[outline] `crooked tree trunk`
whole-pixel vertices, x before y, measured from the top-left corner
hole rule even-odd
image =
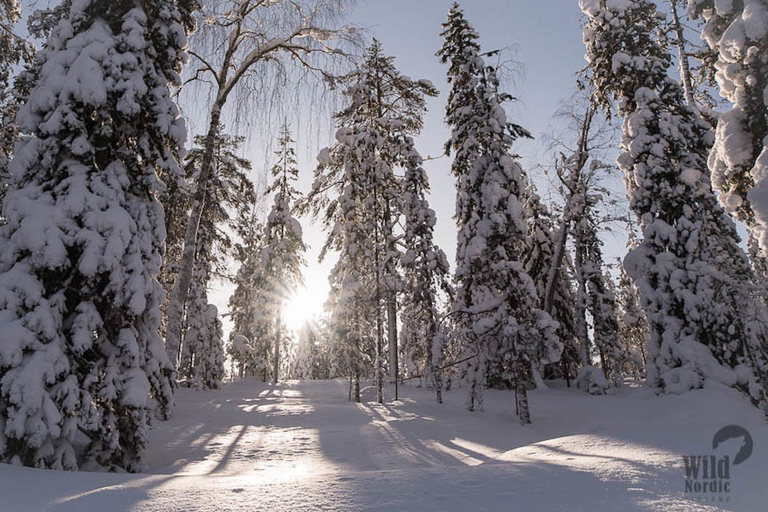
[[[553,310],[556,287],[565,253],[566,245],[572,219],[567,215],[571,208],[567,208],[556,236],[553,261],[552,266],[549,271],[545,291],[544,311],[551,315]],[[592,103],[588,109],[583,120],[579,137],[576,162],[569,177],[569,181],[566,185],[569,191],[569,195],[566,200],[566,205],[570,206],[576,186],[581,178],[582,171],[589,158],[589,150],[588,143],[592,120],[596,111],[596,106]]]
[[[165,346],[167,354],[175,370],[178,364],[181,346],[183,314],[190,287],[194,264],[197,233],[205,205],[208,181],[213,173],[215,144],[218,132],[224,98],[218,98],[211,111],[211,119],[201,163],[201,167],[197,182],[197,187],[185,234],[181,266],[173,289],[168,309],[168,322]]]

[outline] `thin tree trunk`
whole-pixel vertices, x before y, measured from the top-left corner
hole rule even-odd
[[[395,292],[391,290],[387,302],[388,339],[389,349],[390,371],[390,376],[394,383],[395,393],[394,399],[398,400],[398,376],[399,372],[398,355],[397,315],[397,309]]]
[[[549,271],[546,286],[544,308],[545,312],[551,315],[553,309],[554,297],[556,288],[555,284],[559,278],[559,273],[564,257],[569,227],[569,222],[564,215],[556,236],[553,261]]]
[[[384,352],[383,343],[383,330],[381,305],[382,301],[381,282],[380,251],[379,252],[380,240],[380,231],[379,226],[378,203],[379,200],[378,187],[375,183],[374,188],[374,253],[375,275],[375,284],[376,288],[375,297],[376,331],[376,362],[375,375],[377,390],[377,402],[384,404],[383,382],[384,378],[383,365]]]
[[[168,322],[165,348],[173,367],[177,367],[181,346],[182,326],[183,314],[190,287],[194,264],[197,234],[205,203],[208,182],[213,172],[213,165],[215,144],[218,133],[222,107],[225,100],[220,97],[211,109],[211,119],[201,163],[201,167],[197,182],[197,187],[185,234],[182,262],[179,271],[173,290],[168,310]]]
[[[526,386],[527,378],[525,378],[524,369],[525,365],[523,361],[520,361],[518,355],[518,360],[516,363],[517,368],[516,375],[516,400],[517,412],[519,419],[522,424],[531,424],[529,405]]]
[[[577,336],[579,341],[579,346],[580,360],[583,368],[591,365],[589,354],[589,341],[586,317],[586,285],[583,273],[583,252],[581,240],[576,240],[576,251],[574,264],[576,277],[578,282],[578,287],[576,301],[576,312],[575,310]]]
[[[280,322],[277,322],[276,329],[276,336],[274,350],[273,378],[272,380],[273,384],[277,384],[279,379],[280,357],[280,350],[282,331],[281,327]]]
[[[428,339],[432,341],[428,346],[426,367],[428,368],[434,380],[437,403],[442,403],[442,376],[440,367],[436,364],[434,356],[435,344],[438,334],[439,325],[434,316],[432,316],[431,323],[431,327],[428,333]],[[434,311],[434,306],[430,301],[428,304],[430,311]]]
[[[553,261],[549,272],[545,290],[544,309],[548,314],[552,314],[556,285],[566,250],[566,245],[572,219],[570,215],[571,200],[577,184],[581,177],[581,172],[586,164],[589,157],[588,141],[592,120],[596,111],[595,104],[591,103],[585,115],[581,128],[581,132],[579,137],[576,161],[571,171],[567,185],[569,195],[566,201],[567,206],[559,229],[556,236]]]
[[[695,97],[693,91],[693,83],[690,68],[688,54],[685,47],[685,41],[683,28],[678,15],[676,0],[669,0],[670,8],[673,19],[673,23],[672,27],[676,35],[676,45],[678,50],[679,64],[682,83],[687,104],[691,107],[696,107]]]
[[[397,306],[396,271],[392,268],[391,261],[387,259],[387,265],[390,275],[389,274],[391,288],[387,294],[387,305],[388,337],[390,372],[390,377],[394,383],[395,389],[395,400],[399,399],[398,392],[399,360],[397,322]],[[388,259],[395,253],[396,249],[394,245],[392,233],[391,222],[392,213],[388,198],[385,205],[384,218],[384,225],[386,228]]]

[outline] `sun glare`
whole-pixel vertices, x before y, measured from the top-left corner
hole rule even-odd
[[[315,316],[319,316],[323,311],[323,305],[326,299],[324,293],[313,293],[313,291],[308,289],[302,289],[297,294],[290,298],[283,311],[283,320],[287,328],[294,332],[296,332],[306,323],[312,320]]]

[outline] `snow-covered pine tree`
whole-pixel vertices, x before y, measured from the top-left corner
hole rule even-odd
[[[259,375],[258,356],[261,352],[256,349],[256,337],[258,333],[257,316],[257,302],[258,290],[261,282],[259,257],[263,227],[258,220],[257,210],[254,206],[249,214],[239,216],[236,225],[236,232],[242,241],[235,244],[234,259],[241,263],[235,278],[235,289],[228,302],[233,326],[227,348],[227,352],[238,368],[238,377]]]
[[[164,0],[109,2],[87,0],[63,4],[62,15],[41,53],[39,78],[18,116],[20,131],[30,135],[19,147],[10,165],[12,185],[2,207],[6,223],[0,233],[0,460],[47,468],[77,469],[79,463],[139,471],[153,413],[168,415],[172,407],[171,368],[159,337],[161,289],[156,279],[161,265],[164,236],[163,210],[155,195],[162,187],[157,174],[177,168],[177,156],[187,130],[169,93],[169,84],[176,83],[184,55],[191,2]],[[75,438],[83,433],[89,440],[82,453],[77,452]]]
[[[419,375],[423,375],[426,381],[434,386],[437,402],[442,403],[442,367],[446,338],[446,326],[441,322],[443,313],[439,303],[441,292],[447,300],[453,296],[449,281],[449,267],[446,256],[434,241],[435,214],[425,196],[429,188],[428,176],[422,165],[422,158],[415,148],[411,137],[403,136],[401,140],[402,147],[396,152],[406,157],[401,164],[405,170],[402,186],[403,192],[402,208],[405,221],[404,248],[402,257],[404,292],[402,311],[402,331],[403,351]]]
[[[372,304],[369,315],[376,323],[377,362],[376,367],[378,399],[383,402],[384,361],[385,357],[383,339],[385,328],[382,310],[387,312],[386,328],[390,349],[397,348],[396,295],[401,286],[398,264],[401,257],[394,232],[395,226],[402,211],[402,180],[395,175],[395,169],[414,165],[419,157],[409,137],[421,130],[426,96],[434,96],[438,93],[430,82],[423,80],[415,81],[401,74],[395,67],[393,58],[385,55],[378,40],[367,49],[365,60],[359,69],[343,78],[349,84],[344,93],[350,100],[350,104],[336,115],[339,130],[336,135],[337,142],[331,150],[322,152],[315,183],[308,199],[316,216],[325,209],[324,226],[330,230],[326,247],[340,251],[340,265],[335,272],[335,284],[340,291],[352,281],[357,294],[356,301],[368,300]],[[390,367],[397,365],[397,352],[390,351]],[[326,194],[330,189],[339,194],[338,199],[330,200]]]
[[[19,100],[12,82],[14,67],[18,65],[23,61],[30,63],[34,52],[34,47],[14,32],[15,27],[21,16],[21,4],[16,0],[0,0],[0,205],[10,180],[8,169],[8,164],[12,156],[15,143],[18,138],[18,129],[15,119],[19,104]]]
[[[345,221],[335,223],[344,233],[343,239],[346,243],[340,250],[340,256],[329,277],[329,281],[331,289],[326,307],[330,312],[329,325],[329,335],[332,336],[335,356],[335,368],[339,375],[347,375],[350,380],[349,399],[359,403],[361,399],[360,392],[360,379],[370,374],[371,360],[367,355],[374,337],[370,335],[374,330],[370,308],[370,301],[366,300],[363,276],[361,272],[364,252],[358,245],[357,240],[364,240],[364,234],[355,229],[354,216],[354,201],[347,199],[347,194],[353,191],[355,186],[348,186],[337,200]]]
[[[647,363],[646,348],[650,339],[650,334],[646,316],[641,307],[639,295],[634,282],[626,272],[620,259],[618,263],[620,272],[616,294],[619,310],[619,335],[623,342],[624,353],[623,358],[623,369],[625,373],[631,373],[637,378],[645,375],[645,368]]]
[[[768,286],[768,55],[765,49],[768,44],[768,3],[764,0],[745,0],[730,2],[707,0],[688,0],[688,13],[693,18],[703,18],[705,25],[701,36],[716,54],[717,61],[712,63],[721,94],[733,103],[731,109],[718,117],[715,141],[709,160],[712,183],[725,210],[747,225],[749,233],[748,240],[749,252],[764,286]]]
[[[543,365],[544,373],[550,377],[564,378],[570,386],[570,379],[576,376],[578,369],[578,345],[573,307],[575,299],[572,283],[572,278],[569,268],[569,258],[565,257],[565,237],[562,241],[562,257],[557,257],[558,236],[563,235],[554,231],[555,220],[536,192],[532,185],[529,185],[526,195],[525,209],[528,228],[526,240],[526,247],[522,255],[523,268],[535,283],[538,299],[538,307],[543,310],[547,308],[546,301],[550,278],[554,280],[551,287],[552,299],[550,314],[559,324],[556,332],[558,338],[563,345],[563,351],[559,362]],[[539,384],[540,356],[537,352],[537,357],[533,362],[532,375],[535,384]],[[551,272],[554,265],[561,266],[556,273]]]
[[[215,171],[209,180],[205,193],[204,204],[199,221],[198,236],[199,240],[195,254],[195,278],[188,296],[190,308],[193,303],[198,304],[198,311],[204,319],[208,303],[206,291],[213,275],[226,276],[227,258],[234,244],[228,232],[237,230],[238,223],[249,216],[257,200],[254,185],[248,175],[252,165],[248,160],[238,156],[237,152],[244,141],[245,137],[228,135],[224,127],[220,125],[215,139],[213,161]],[[184,233],[188,220],[191,203],[190,191],[197,189],[204,153],[206,138],[198,135],[195,139],[196,145],[188,154],[184,166],[186,181],[177,180],[169,185],[165,197],[167,210],[173,217],[166,220],[167,231],[169,235],[168,252],[165,263],[165,275],[163,281],[169,293],[173,288],[183,254]],[[184,350],[183,343],[178,353],[168,353],[175,366]],[[189,378],[183,372],[179,372],[179,378]],[[188,318],[186,307],[184,317]]]
[[[515,382],[517,410],[521,422],[530,423],[526,385],[530,378],[530,366],[540,348],[542,364],[558,360],[563,347],[554,334],[556,325],[548,314],[539,309],[535,285],[520,263],[527,231],[521,199],[525,191],[522,169],[509,153],[514,140],[528,132],[508,121],[502,103],[511,97],[499,91],[499,80],[494,68],[485,64],[474,28],[467,22],[458,4],[453,4],[443,28],[444,43],[438,55],[443,63],[449,63],[448,79],[452,86],[446,110],[446,122],[452,127],[452,137],[446,145],[446,151],[455,153],[451,171],[457,179],[456,222],[459,229],[455,272],[456,296],[452,309],[457,313],[468,344],[467,355],[476,354],[469,373],[471,389],[467,404],[470,410],[480,405],[488,365],[498,362]]]
[[[580,240],[584,250],[584,256],[582,270],[586,283],[586,298],[587,308],[592,319],[592,332],[595,349],[600,359],[603,375],[607,381],[617,385],[621,380],[621,367],[623,348],[623,340],[618,338],[619,328],[617,317],[616,299],[606,276],[602,254],[602,242],[597,235],[597,226],[595,222],[590,222],[593,224]]]
[[[224,377],[224,347],[222,323],[218,317],[217,308],[208,302],[207,288],[211,277],[213,255],[211,249],[213,236],[208,230],[216,227],[202,220],[198,237],[198,246],[196,252],[196,264],[186,312],[186,328],[177,373],[178,379],[188,386],[199,390],[206,389],[218,389]]]
[[[300,197],[300,193],[295,189],[293,184],[298,178],[297,162],[289,127],[285,124],[281,129],[276,154],[277,162],[270,171],[275,180],[266,193],[275,193],[273,205],[265,225],[260,256],[261,273],[263,277],[262,285],[259,290],[263,299],[264,313],[273,329],[273,369],[272,380],[275,384],[279,380],[280,366],[280,349],[286,335],[282,320],[282,311],[289,297],[294,294],[303,283],[302,268],[305,264],[304,254],[307,248],[303,241],[301,225],[293,215],[293,205]]]
[[[580,4],[588,19],[583,31],[596,94],[601,105],[608,108],[616,98],[620,114],[625,115],[619,165],[625,173],[631,208],[640,219],[644,240],[625,257],[625,268],[637,283],[652,334],[648,352],[647,381],[657,391],[679,393],[702,386],[710,378],[741,390],[756,403],[764,404],[768,384],[765,377],[768,350],[765,313],[756,295],[754,275],[745,254],[738,246],[736,228],[717,203],[705,164],[710,128],[684,100],[682,88],[667,74],[671,61],[665,42],[657,39],[659,18],[654,4],[647,0],[608,3],[604,0],[580,0]]]
[[[574,272],[578,286],[576,294],[575,320],[581,366],[577,381],[579,387],[594,394],[603,394],[608,387],[613,370],[620,370],[621,344],[617,336],[618,327],[615,299],[605,280],[601,243],[598,234],[600,220],[598,206],[604,199],[603,194],[608,191],[598,185],[599,172],[605,165],[593,159],[589,168],[571,172],[566,181],[566,202],[572,225],[570,230],[574,248]],[[593,366],[592,353],[600,357],[602,371]],[[612,379],[617,383],[620,377],[618,372]],[[589,325],[588,314],[591,319],[591,330]]]

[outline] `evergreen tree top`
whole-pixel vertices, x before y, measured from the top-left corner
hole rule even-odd
[[[426,111],[425,96],[434,97],[438,95],[437,89],[427,80],[413,80],[409,77],[401,74],[394,66],[395,58],[384,54],[381,43],[375,39],[366,51],[365,59],[359,68],[345,76],[342,80],[350,85],[343,93],[350,98],[350,104],[335,115],[339,125],[347,126],[357,124],[373,122],[387,122],[396,121],[404,132],[414,134],[419,132],[423,126],[423,116]]]
[[[461,67],[480,54],[480,44],[476,41],[480,38],[472,25],[466,19],[463,12],[458,3],[454,3],[449,11],[447,21],[442,24],[443,30],[440,34],[444,41],[442,48],[435,54],[440,58],[441,64],[450,63],[451,67],[448,73],[448,83],[452,82],[454,78],[460,74]]]
[[[275,192],[284,200],[290,202],[296,199],[301,195],[299,191],[293,187],[291,183],[296,181],[298,177],[297,157],[293,145],[295,141],[292,138],[288,125],[284,124],[281,128],[278,141],[278,149],[274,152],[278,162],[271,168],[271,175],[276,179],[265,193],[269,194]]]

